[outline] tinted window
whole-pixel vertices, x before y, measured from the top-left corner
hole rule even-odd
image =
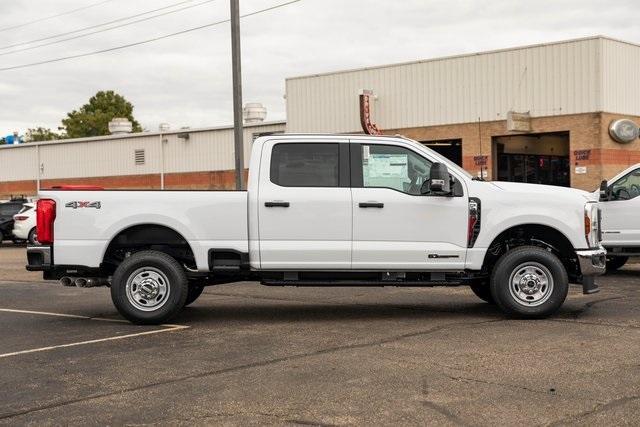
[[[431,167],[431,162],[410,150],[402,147],[382,145],[362,145],[362,154],[363,186],[371,188],[388,188],[413,195],[420,195],[420,190],[423,183],[428,180]]]
[[[632,171],[617,181],[612,185],[612,192],[615,199],[620,200],[627,200],[632,199],[640,195],[640,168]]]
[[[288,187],[337,187],[339,183],[339,144],[310,143],[290,144],[276,144],[272,149],[271,168],[270,174],[272,183]]]
[[[18,213],[20,210],[21,205],[11,204],[12,203],[9,203],[5,204],[0,204],[0,215],[5,216],[11,216]]]

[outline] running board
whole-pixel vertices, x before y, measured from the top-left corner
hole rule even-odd
[[[424,287],[447,286],[458,286],[467,285],[468,283],[462,280],[452,281],[394,281],[350,280],[266,280],[262,280],[261,284],[267,286],[285,286],[308,287],[313,287],[317,286],[328,287],[386,287],[390,286],[395,287]]]

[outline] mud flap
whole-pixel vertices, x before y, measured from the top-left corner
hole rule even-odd
[[[588,277],[583,277],[582,280],[583,294],[594,294],[600,291],[599,287],[598,286],[595,281],[595,277],[593,276],[586,276]]]

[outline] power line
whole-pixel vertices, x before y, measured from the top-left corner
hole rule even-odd
[[[213,2],[217,0],[207,0],[200,3],[187,6],[148,17],[99,30],[94,31],[58,40],[56,40],[34,46],[28,47],[7,52],[0,53],[0,56],[3,56],[18,53],[61,43],[68,41],[82,38],[108,31],[120,28],[147,21],[167,15],[193,8],[204,4]],[[106,24],[102,24],[101,26]],[[194,0],[187,0],[192,1]]]
[[[99,24],[89,26],[49,36],[18,43],[10,45],[0,46],[0,50],[26,45],[64,36],[81,32],[92,29],[135,18],[159,11],[168,9],[187,3],[193,2],[195,0],[185,0],[167,6],[156,9],[143,12],[133,15],[116,19],[114,20]],[[15,52],[21,51],[19,49]]]
[[[57,58],[48,60],[8,67],[0,68],[0,71],[6,71],[25,68],[68,60],[100,54],[124,49],[157,41],[184,34],[215,26],[229,22],[231,19],[225,19],[207,24],[156,37],[149,39],[105,49]],[[292,0],[277,5],[242,15],[241,18],[244,18],[266,12],[293,4],[303,0]]]
[[[103,0],[98,2],[88,5],[83,6],[78,8],[53,15],[48,16],[40,18],[30,21],[21,23],[13,26],[7,27],[3,27],[0,32],[4,32],[15,29],[25,27],[30,25],[59,17],[64,16],[78,12],[84,10],[98,6],[115,0]]]

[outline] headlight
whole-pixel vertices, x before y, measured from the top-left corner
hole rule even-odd
[[[587,243],[590,248],[594,248],[598,247],[601,239],[600,228],[600,211],[596,202],[589,202],[585,204],[584,217],[584,230]]]

